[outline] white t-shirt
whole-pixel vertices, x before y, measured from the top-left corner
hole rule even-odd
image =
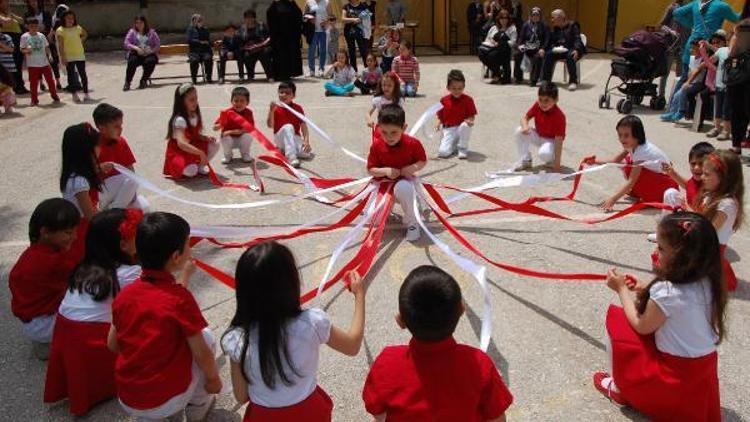
[[[90,189],[90,185],[87,179],[82,176],[76,175],[74,174],[69,177],[65,187],[64,191],[62,192],[63,198],[74,204],[81,214],[83,215],[80,205],[76,196],[76,194],[83,192],[88,192]]]
[[[393,100],[388,99],[383,96],[377,96],[372,98],[372,105],[379,111],[383,108],[381,107],[388,105],[393,104]],[[404,102],[404,98],[403,97],[399,99],[398,105],[403,107]]]
[[[631,153],[631,157],[634,164],[642,163],[650,161],[657,161],[655,162],[644,165],[643,167],[657,173],[663,173],[661,166],[661,162],[669,162],[669,159],[663,151],[653,144],[647,141],[643,144],[637,145]]]
[[[59,313],[66,318],[70,320],[84,322],[112,322],[112,314],[111,309],[113,298],[110,297],[101,301],[94,301],[92,297],[85,292],[81,293],[77,290],[71,291],[68,289],[59,308]],[[116,269],[120,290],[135,281],[141,275],[141,267],[138,265],[122,265]]]
[[[248,338],[249,343],[247,349],[244,371],[250,379],[249,394],[252,403],[266,407],[277,408],[296,404],[307,398],[316,389],[320,345],[328,343],[331,329],[331,323],[326,313],[319,309],[314,308],[303,311],[296,319],[289,322],[286,327],[287,348],[289,352],[290,359],[299,376],[295,375],[288,366],[282,354],[282,359],[284,371],[293,384],[289,386],[285,385],[277,375],[274,390],[270,389],[263,381],[261,373],[258,352],[258,335],[257,328],[252,328],[249,333]],[[240,363],[243,343],[243,330],[239,328],[231,328],[222,340],[222,346],[233,362]]]
[[[307,0],[306,4],[309,11],[315,13],[315,20],[314,18],[315,30],[317,32],[322,32],[326,31],[321,27],[321,22],[328,21],[328,12],[329,0]]]
[[[173,124],[173,128],[176,129],[186,129],[188,126],[187,122],[183,117],[179,116],[178,116],[174,119]],[[197,126],[199,122],[197,116],[195,117],[191,117],[189,118],[191,127],[195,127]]]
[[[726,215],[726,219],[721,227],[717,231],[718,240],[721,245],[726,245],[734,231],[733,227],[737,216],[738,208],[737,202],[731,198],[725,198],[720,200],[717,206],[717,210],[725,214]]]
[[[711,326],[711,316],[712,296],[709,279],[703,280],[687,284],[674,284],[668,281],[661,281],[654,284],[650,289],[650,299],[654,301],[666,316],[666,321],[655,333],[656,346],[661,351],[675,356],[693,358],[704,356],[715,351],[716,347],[715,343],[718,339]]]
[[[729,54],[729,47],[721,47],[716,51],[715,55],[718,59],[716,65],[716,80],[715,85],[717,89],[725,89],[726,86],[723,80],[724,74],[724,64]]]
[[[27,32],[22,35],[20,41],[20,48],[24,49],[28,48],[32,51],[29,55],[25,55],[27,67],[45,67],[49,65],[49,61],[47,56],[46,49],[49,44],[47,38],[38,31],[34,36]]]

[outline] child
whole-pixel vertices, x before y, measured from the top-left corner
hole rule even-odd
[[[219,147],[215,139],[202,135],[202,119],[198,100],[197,91],[194,85],[190,83],[183,83],[175,89],[172,115],[169,121],[167,136],[168,141],[163,170],[163,174],[178,180],[183,177],[192,178],[199,174],[204,175],[209,173],[209,162],[218,151]]]
[[[230,60],[234,60],[237,62],[240,81],[244,81],[244,64],[241,55],[241,50],[243,46],[242,40],[237,34],[237,26],[230,24],[225,27],[221,47],[219,54],[220,59],[218,73],[219,71],[219,84],[225,83],[226,62]]]
[[[324,344],[341,353],[351,356],[357,356],[363,340],[365,316],[365,285],[354,270],[347,275],[354,298],[354,312],[348,332],[333,325],[325,312],[317,308],[303,310],[300,305],[300,278],[294,257],[288,248],[273,241],[258,244],[246,250],[238,262],[236,272],[236,311],[228,329],[221,339],[222,349],[229,355],[234,396],[240,405],[249,402],[244,417],[244,421],[331,421],[332,400],[317,383],[318,362],[320,345]],[[268,284],[269,277],[275,280]]]
[[[670,100],[669,108],[667,112],[661,115],[661,120],[667,122],[677,122],[686,116],[689,98],[694,95],[705,87],[704,83],[706,75],[705,67],[701,66],[702,60],[699,51],[699,47],[703,39],[697,37],[691,44],[691,55],[689,65],[689,73],[684,84],[673,94]]]
[[[420,73],[419,64],[416,58],[411,52],[412,46],[411,41],[403,41],[399,49],[399,56],[394,59],[392,65],[392,71],[399,76],[402,84],[402,93],[408,97],[415,97],[418,91],[420,78]]]
[[[33,352],[38,359],[46,360],[55,322],[55,315],[64,296],[71,273],[82,257],[82,248],[75,246],[80,218],[78,210],[69,202],[60,198],[53,198],[42,201],[34,210],[29,221],[29,237],[31,244],[20,256],[10,272],[8,277],[11,296],[11,311],[23,324],[23,333],[32,343]]]
[[[372,107],[368,113],[366,119],[368,127],[374,128],[377,116],[373,119],[373,115],[380,112],[383,106],[394,104],[403,107],[404,101],[401,91],[399,78],[394,72],[387,72],[383,77],[372,100]],[[376,130],[376,136],[378,131]]]
[[[11,36],[0,31],[0,66],[10,73],[12,82],[11,86],[15,87],[15,79],[18,78],[17,73],[20,71],[16,67],[13,54],[15,49],[15,45]]]
[[[676,207],[680,207],[684,209],[689,209],[686,207],[696,208],[697,204],[695,201],[701,189],[702,181],[704,158],[715,151],[713,146],[707,142],[699,142],[693,146],[689,152],[689,163],[691,174],[690,180],[686,180],[678,173],[674,169],[672,163],[662,162],[662,170],[674,180],[677,185],[686,191],[684,196],[680,193],[678,189],[670,188],[665,191],[663,197],[663,203]],[[656,238],[656,234],[654,232],[652,241],[655,242]]]
[[[111,304],[116,294],[140,276],[140,266],[136,264],[135,235],[137,226],[144,215],[140,210],[111,209],[97,214],[90,223],[86,238],[86,254],[71,278],[71,282],[60,305],[55,325],[45,383],[44,403],[54,403],[69,397],[69,410],[72,415],[83,416],[94,404],[115,396],[115,356],[107,347],[106,340],[112,319]]]
[[[66,72],[68,76],[68,88],[72,93],[74,102],[80,102],[79,91],[83,90],[84,94],[84,100],[90,100],[86,70],[85,53],[83,44],[88,36],[85,29],[78,25],[75,13],[71,10],[67,10],[62,16],[62,25],[56,31],[56,36],[59,53],[60,61],[66,68]],[[76,75],[76,71],[80,80],[80,85]]]
[[[274,133],[274,141],[276,145],[285,155],[293,167],[297,168],[301,165],[299,159],[312,159],[308,128],[306,124],[285,108],[278,106],[275,102],[271,102],[267,118],[267,126],[273,129]],[[291,81],[279,83],[278,92],[279,101],[289,106],[299,113],[304,115],[304,109],[298,104],[293,101],[296,95],[296,85]]]
[[[116,163],[133,171],[136,160],[126,140],[122,135],[123,119],[123,111],[107,103],[101,103],[93,110],[93,119],[97,128],[101,134],[98,159],[102,163]],[[100,209],[121,208],[136,208],[147,211],[149,206],[148,201],[137,193],[138,184],[134,181],[121,174],[117,170],[113,169],[102,173],[103,183],[98,205]]]
[[[711,37],[717,48],[710,60],[703,53],[705,49],[701,49],[702,56],[709,70],[713,70],[715,77],[714,118],[714,128],[705,135],[710,138],[715,137],[719,140],[727,140],[731,139],[731,106],[727,96],[727,88],[724,82],[724,64],[729,55],[729,48],[726,44],[726,35],[722,29]]]
[[[362,71],[361,79],[357,79],[354,83],[356,87],[358,87],[363,95],[370,95],[371,92],[377,89],[383,77],[383,73],[381,69],[378,65],[377,58],[372,54],[368,54],[366,61],[366,68]]]
[[[333,78],[333,80],[325,83],[325,96],[347,96],[352,97],[355,95],[353,91],[355,86],[354,82],[356,78],[356,73],[349,63],[348,53],[342,49],[336,54],[336,61],[325,71],[324,78]]]
[[[399,30],[395,28],[388,28],[383,36],[378,41],[377,48],[380,53],[382,58],[381,64],[381,68],[385,74],[386,73],[392,70],[392,63],[395,57],[399,54],[400,42],[401,39]]]
[[[254,160],[250,153],[252,138],[245,128],[236,122],[235,119],[243,120],[253,127],[255,126],[254,118],[252,110],[248,107],[250,100],[250,93],[245,87],[237,87],[232,90],[231,97],[231,107],[221,111],[219,116],[214,123],[214,130],[220,131],[220,138],[224,156],[222,163],[226,164],[231,162],[233,157],[233,149],[239,148],[243,162],[249,163]]]
[[[707,219],[695,213],[678,212],[662,218],[657,230],[658,253],[661,265],[654,280],[647,284],[613,269],[608,272],[607,285],[618,294],[623,307],[610,306],[606,321],[611,357],[611,373],[597,372],[592,376],[595,388],[620,405],[628,405],[654,420],[709,421],[721,421],[721,416],[716,347],[725,336],[725,317],[726,293],[722,284],[719,245],[715,230]],[[637,291],[637,301],[632,297],[629,290]]]
[[[188,282],[195,268],[191,261],[189,240],[190,226],[185,220],[174,214],[158,212],[146,215],[138,226],[136,236],[136,252],[142,266],[141,277],[117,294],[112,305],[112,323],[108,337],[108,347],[117,354],[115,369],[115,380],[118,398],[125,411],[136,418],[153,419],[166,418],[184,410],[188,421],[203,421],[210,411],[222,386],[214,356],[215,342],[195,299],[188,289]],[[175,272],[180,272],[179,280],[174,277]]]
[[[662,202],[666,190],[672,188],[677,189],[678,185],[662,168],[661,163],[669,162],[668,157],[655,145],[647,141],[642,121],[637,116],[629,115],[622,118],[616,125],[619,141],[623,148],[621,152],[609,161],[593,161],[592,164],[615,163],[624,163],[628,165],[622,169],[627,182],[616,192],[600,205],[603,210],[611,211],[618,200],[626,194],[641,202]]]
[[[99,195],[102,190],[101,174],[112,170],[111,164],[100,165],[98,160],[100,135],[89,123],[81,123],[67,128],[64,133],[62,144],[62,167],[59,185],[63,198],[69,201],[76,207],[83,218],[88,221],[98,212]]]
[[[395,182],[393,194],[395,199],[401,206],[404,213],[403,219],[406,230],[406,239],[411,242],[417,241],[420,237],[420,232],[417,224],[414,207],[415,189],[410,179],[426,165],[427,159],[425,151],[420,141],[406,134],[405,112],[399,105],[387,105],[382,108],[378,117],[378,128],[380,135],[373,138],[368,157],[367,166],[368,172],[371,176],[381,179],[386,178]]]
[[[530,145],[539,147],[538,153],[541,161],[547,166],[551,166],[552,171],[559,172],[561,167],[562,146],[566,135],[566,116],[557,104],[559,96],[557,87],[553,82],[543,81],[538,88],[538,99],[522,118],[520,127],[516,129],[514,135],[519,155],[519,161],[513,170],[518,171],[528,170],[532,168],[532,159],[530,151]],[[533,119],[535,123],[535,128],[530,128],[529,123]]]
[[[13,90],[14,83],[12,75],[0,64],[0,103],[4,108],[5,115],[9,115],[15,113],[14,105],[16,104],[16,99]]]
[[[443,135],[437,157],[447,158],[457,152],[459,159],[467,159],[468,146],[477,111],[472,97],[464,94],[465,84],[465,77],[461,71],[454,69],[449,72],[447,78],[447,88],[450,94],[443,97],[440,102],[444,107],[436,113],[439,120],[438,129],[442,128]]]
[[[504,421],[507,408],[512,404],[513,398],[489,356],[477,348],[457,343],[453,334],[464,309],[461,291],[455,279],[438,267],[425,265],[415,269],[407,276],[399,290],[397,324],[402,329],[407,328],[413,336],[408,345],[387,346],[376,359],[370,369],[362,394],[366,410],[378,420],[431,420],[438,414],[440,420]]]
[[[39,32],[39,21],[35,18],[28,18],[26,21],[28,31],[21,36],[20,47],[26,58],[26,63],[28,71],[31,88],[31,105],[35,106],[39,104],[38,93],[40,77],[43,76],[49,87],[50,94],[54,102],[59,102],[60,100],[57,94],[56,88],[49,59],[50,52],[48,38]]]

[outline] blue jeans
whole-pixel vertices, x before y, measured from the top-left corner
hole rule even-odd
[[[680,88],[675,91],[671,98],[671,101],[669,106],[668,113],[672,113],[672,114],[683,111],[685,107],[685,103],[686,99],[684,90]]]
[[[325,90],[337,96],[344,96],[348,93],[354,90],[354,83],[350,83],[346,85],[337,85],[332,82],[327,82],[324,86]]]
[[[401,91],[404,96],[409,97],[415,97],[416,95],[416,86],[415,82],[411,81],[412,82],[405,82],[405,83],[401,85]]]
[[[317,53],[319,60],[319,69],[323,72],[326,60],[327,45],[326,47],[327,39],[326,41],[327,36],[325,32],[315,32],[312,39],[312,42],[308,50],[308,67],[312,73],[315,69],[315,58]]]
[[[687,80],[689,72],[689,65],[685,63],[681,63],[681,75],[677,81],[676,82],[673,90],[672,95],[674,95],[679,91],[682,86]]]

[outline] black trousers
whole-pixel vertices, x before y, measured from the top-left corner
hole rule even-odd
[[[240,79],[244,79],[244,62],[240,52],[231,52],[235,55],[231,60],[227,57],[229,52],[223,51],[219,53],[220,58],[218,70],[218,76],[220,79],[224,79],[226,74],[226,65],[227,61],[232,60],[237,62],[238,71]]]
[[[17,71],[13,74],[14,80],[14,92],[22,91],[25,89],[23,77],[23,71],[24,55],[20,49],[20,44],[21,34],[17,33],[7,32],[6,34],[10,36],[12,40],[14,45],[14,49],[12,54],[15,65]]]
[[[273,78],[272,57],[270,48],[263,49],[265,50],[250,52],[246,50],[243,54],[243,60],[247,73],[249,79],[255,79],[255,66],[259,60],[268,80]]]
[[[88,80],[86,70],[86,61],[75,61],[71,62],[69,61],[66,65],[66,69],[68,77],[69,92],[75,92],[83,90],[84,93],[88,93]],[[75,76],[77,72],[78,78]]]
[[[494,78],[500,76],[503,82],[509,82],[511,78],[511,68],[510,64],[511,58],[511,53],[509,49],[493,48],[488,50],[481,48],[479,50],[479,58],[482,63],[489,68]]]
[[[741,84],[727,87],[727,95],[732,108],[731,120],[732,140],[732,147],[739,150],[741,143],[747,138],[748,132],[748,125],[750,122],[750,95],[747,94],[750,92],[750,81]]]
[[[521,64],[524,58],[524,55],[528,57],[531,63],[530,78],[529,78],[531,82],[535,83],[539,80],[542,64],[542,58],[538,54],[538,50],[528,50],[525,52],[519,52],[514,55],[514,77],[516,81],[523,81],[523,72],[521,68]]]
[[[188,58],[190,69],[190,73],[193,83],[197,83],[197,78],[198,70],[201,64],[203,64],[205,72],[206,82],[212,82],[213,66],[213,53],[211,52],[209,53],[188,53]]]
[[[355,71],[358,71],[356,51],[358,47],[363,63],[363,67],[366,63],[366,59],[369,52],[369,40],[364,39],[362,36],[345,36],[346,41],[349,55],[350,64]]]
[[[135,53],[130,53],[127,58],[126,79],[127,84],[131,83],[138,67],[143,66],[143,71],[141,81],[147,81],[151,77],[158,62],[158,58],[155,54],[151,54],[144,56],[139,55]]]

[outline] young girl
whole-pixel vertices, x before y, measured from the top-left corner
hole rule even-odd
[[[111,310],[112,301],[117,292],[139,277],[141,270],[139,265],[135,264],[135,238],[136,228],[143,216],[142,210],[111,209],[101,212],[92,219],[86,238],[86,254],[71,277],[70,284],[59,308],[51,345],[44,394],[44,403],[53,403],[69,397],[69,410],[72,415],[81,416],[97,403],[115,396],[114,367],[116,355],[107,348],[106,341],[112,319]]]
[[[206,175],[209,171],[208,166],[209,162],[218,151],[220,147],[214,138],[202,135],[202,121],[196,88],[191,83],[184,83],[176,88],[174,96],[173,112],[168,125],[167,138],[168,142],[163,170],[163,174],[176,179],[184,177],[192,178],[199,174]]]
[[[59,185],[64,199],[70,201],[78,210],[83,218],[89,221],[98,211],[98,197],[101,190],[101,174],[112,169],[112,165],[110,164],[100,166],[98,161],[100,133],[87,123],[82,123],[67,128],[64,132],[62,146],[62,167]]]
[[[0,103],[4,108],[5,114],[9,115],[15,113],[14,105],[16,104],[16,99],[13,90],[14,83],[12,75],[0,64]]]
[[[61,198],[53,198],[42,201],[34,210],[29,221],[29,237],[31,244],[20,256],[9,274],[9,284],[11,295],[11,307],[13,314],[23,322],[23,333],[32,343],[34,353],[38,359],[46,359],[55,321],[55,315],[64,296],[70,274],[81,259],[83,249],[76,244],[80,216],[78,210],[69,202]]]
[[[354,314],[349,330],[345,331],[333,325],[325,312],[316,308],[303,310],[300,305],[300,278],[294,257],[289,249],[277,242],[264,242],[248,249],[239,260],[236,271],[236,311],[229,328],[222,338],[221,344],[231,361],[231,374],[234,396],[240,404],[250,401],[243,421],[293,420],[318,421],[330,421],[333,404],[329,396],[317,384],[319,346],[325,344],[337,351],[352,356],[357,354],[362,344],[365,314],[365,291],[363,282],[356,272],[349,273],[350,289],[355,298]]]
[[[372,54],[368,54],[366,61],[366,68],[362,71],[361,79],[357,79],[354,83],[357,88],[359,88],[363,95],[370,95],[371,92],[377,89],[381,82],[383,75],[382,69],[378,66],[377,58]]]
[[[612,373],[598,372],[593,375],[594,387],[617,403],[631,406],[653,420],[714,421],[719,422],[721,418],[716,347],[726,335],[724,325],[726,294],[723,284],[719,242],[711,222],[699,214],[687,212],[677,212],[662,219],[657,229],[659,258],[662,263],[654,280],[647,284],[613,270],[608,273],[607,285],[618,294],[623,307],[609,306],[606,325],[610,343]],[[637,301],[631,296],[629,289],[638,291]]]
[[[623,151],[609,161],[600,161],[592,160],[591,164],[618,163],[624,163],[630,166],[622,168],[627,181],[619,190],[601,204],[601,208],[607,211],[611,211],[618,200],[626,194],[633,197],[642,202],[661,202],[665,191],[670,188],[678,188],[677,183],[665,173],[661,166],[662,162],[669,162],[668,158],[659,148],[647,141],[642,121],[637,116],[629,115],[622,118],[617,124],[616,128]],[[636,165],[643,163],[642,167]]]
[[[381,54],[382,58],[381,64],[380,66],[384,73],[390,71],[394,58],[399,55],[399,50],[401,39],[399,30],[394,27],[386,30],[385,34],[378,40],[377,48]]]
[[[82,90],[84,94],[84,100],[90,100],[88,92],[88,80],[86,72],[85,52],[83,44],[88,36],[84,28],[77,24],[77,19],[75,13],[71,10],[67,10],[62,17],[62,25],[56,31],[57,46],[59,51],[60,63],[66,67],[66,72],[68,76],[68,88],[72,93],[74,102],[81,102],[78,92]],[[77,71],[81,84],[75,76]]]
[[[355,96],[353,90],[355,86],[354,83],[356,76],[355,70],[351,67],[349,62],[348,53],[342,49],[336,54],[336,62],[329,66],[323,77],[327,78],[333,78],[333,80],[328,82],[324,85],[325,89],[325,95],[329,96],[333,95],[338,96]]]
[[[383,106],[390,104],[396,104],[403,107],[404,100],[402,96],[402,92],[400,86],[400,81],[397,75],[392,72],[387,72],[382,78],[378,87],[372,100],[372,107],[366,115],[367,127],[374,128],[377,121],[377,115]]]

